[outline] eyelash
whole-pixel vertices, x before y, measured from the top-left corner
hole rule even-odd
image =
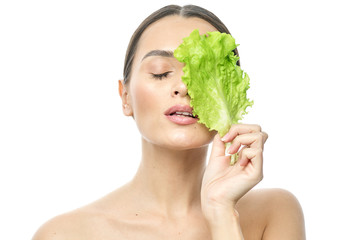
[[[157,74],[152,74],[152,77],[156,79],[162,80],[162,78],[164,78],[165,76],[165,79],[170,72],[163,72],[165,73]]]

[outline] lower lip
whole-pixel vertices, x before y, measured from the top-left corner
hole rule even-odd
[[[174,115],[166,115],[167,118],[171,121],[177,124],[182,125],[187,125],[196,123],[198,120],[197,118],[187,117],[180,116]]]

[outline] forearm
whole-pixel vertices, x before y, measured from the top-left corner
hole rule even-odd
[[[239,215],[236,210],[232,210],[228,211],[215,211],[210,214],[209,214],[207,218],[209,227],[211,232],[212,240],[244,240],[240,225]]]

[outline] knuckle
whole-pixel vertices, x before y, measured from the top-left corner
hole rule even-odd
[[[261,141],[263,140],[264,136],[262,132],[258,132],[260,133],[257,133],[256,140]]]
[[[268,138],[268,134],[266,132],[262,132],[264,139],[267,140]]]
[[[259,138],[262,138],[260,139],[263,143],[264,141],[265,143],[268,138],[268,134],[264,132],[260,132],[260,134]]]
[[[262,130],[261,126],[257,124],[254,124],[253,127],[255,130],[255,132],[261,132]]]

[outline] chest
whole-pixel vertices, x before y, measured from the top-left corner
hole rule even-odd
[[[160,240],[166,240],[170,239],[175,240],[207,240],[211,239],[210,230],[204,218],[202,217],[194,217],[182,219],[172,220],[156,217],[150,217],[143,218],[138,216],[136,217],[126,217],[114,219],[108,218],[100,224],[95,224],[88,239],[125,240],[151,240],[155,239]],[[245,239],[256,240],[261,240],[264,229],[263,219],[255,214],[249,214],[245,212],[242,212],[241,228]]]
[[[169,221],[154,219],[151,221],[145,221],[138,219],[140,220],[136,222],[132,221],[123,221],[116,223],[110,224],[106,227],[109,228],[105,231],[107,236],[103,235],[101,239],[116,240],[120,239],[125,240],[151,240],[155,239],[160,240],[170,240],[168,239],[177,240],[206,240],[211,239],[210,231],[207,226],[205,221],[173,221]]]

